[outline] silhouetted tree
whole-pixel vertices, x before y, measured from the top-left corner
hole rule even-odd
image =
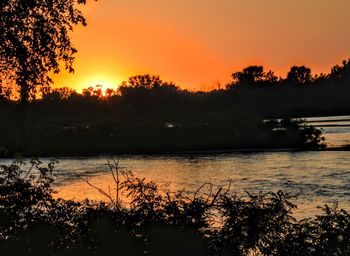
[[[336,65],[332,67],[330,75],[330,78],[334,80],[335,79],[349,79],[350,77],[350,60],[344,60],[342,63],[342,65]]]
[[[62,88],[58,88],[50,89],[49,92],[43,92],[42,96],[43,98],[43,100],[66,100],[72,96],[73,94],[77,94],[76,90],[73,89],[68,87],[60,87]]]
[[[121,86],[119,87],[119,91],[121,95],[126,95],[131,93],[132,91],[142,93],[142,92],[151,91],[176,92],[179,88],[174,84],[170,82],[166,82],[161,80],[159,76],[158,76],[147,74],[143,75],[131,76],[127,82],[123,82]]]
[[[236,84],[249,84],[251,85],[263,80],[265,76],[265,74],[263,66],[249,66],[245,68],[242,71],[238,72],[232,74],[233,79]]]
[[[159,86],[163,83],[159,76],[152,75],[148,74],[144,74],[144,75],[131,76],[128,80],[127,83],[124,83],[123,86],[127,86],[133,88],[138,88],[151,89],[157,86]],[[119,88],[122,89],[122,88],[123,87]]]
[[[274,72],[270,70],[271,71],[269,71],[265,74],[264,81],[265,84],[272,84],[270,85],[277,84],[279,82],[279,78],[276,76]]]
[[[328,74],[320,73],[321,74],[316,74],[313,78],[314,82],[317,83],[324,83],[328,82],[328,80],[330,76]]]
[[[231,90],[234,86],[239,85],[244,85],[242,86],[251,85],[269,85],[276,84],[278,81],[278,77],[271,70],[267,72],[264,71],[264,67],[262,66],[248,66],[241,71],[233,73],[232,75],[233,81],[226,87]]]
[[[86,88],[82,90],[82,95],[85,97],[91,97],[93,94],[94,88],[90,86],[91,87]]]
[[[10,79],[16,82],[21,101],[25,102],[35,97],[36,92],[39,87],[48,87],[52,81],[48,72],[60,73],[59,62],[64,62],[66,68],[69,72],[73,72],[73,67],[74,55],[77,51],[73,46],[69,37],[69,31],[72,31],[74,26],[79,24],[86,25],[86,21],[81,12],[78,8],[78,4],[85,4],[87,0],[53,0],[49,1],[35,0],[2,0],[0,3],[0,85],[4,79]]]
[[[117,91],[112,89],[113,88],[107,88],[105,91],[106,97],[109,98],[114,96],[117,95]]]
[[[292,66],[290,70],[287,75],[287,81],[294,84],[298,84],[302,85],[310,83],[312,80],[312,78],[311,69],[305,66]]]
[[[102,85],[96,85],[93,91],[93,96],[98,98],[102,98],[102,93],[103,95],[102,89]]]

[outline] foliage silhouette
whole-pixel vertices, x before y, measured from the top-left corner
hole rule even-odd
[[[59,62],[63,62],[66,68],[69,72],[73,72],[73,67],[74,55],[77,51],[72,45],[69,35],[69,31],[72,31],[74,26],[79,24],[86,25],[86,21],[81,12],[78,8],[78,4],[85,4],[87,0],[74,0],[70,1],[60,0],[47,1],[35,0],[22,1],[20,0],[5,0],[0,2],[0,84],[4,86],[5,82],[15,81],[22,103],[34,98],[39,87],[42,90],[47,90],[52,81],[49,75],[50,71],[56,73],[60,72]]]
[[[245,68],[242,71],[236,72],[232,74],[233,82],[227,86],[228,90],[229,88],[235,85],[241,86],[254,85],[264,85],[273,84],[277,83],[278,79],[271,70],[266,73],[263,66],[249,66]]]
[[[323,214],[311,219],[295,220],[292,215],[295,205],[290,202],[290,196],[280,191],[276,193],[247,194],[244,198],[231,193],[229,189],[216,188],[209,184],[209,192],[205,192],[202,186],[192,198],[182,192],[160,191],[156,183],[135,177],[130,171],[119,169],[118,165],[114,166],[114,174],[119,173],[120,191],[130,198],[129,202],[110,203],[85,201],[76,202],[53,198],[52,186],[55,162],[51,162],[44,168],[39,160],[31,161],[31,168],[24,170],[23,162],[0,166],[0,255],[116,255],[279,255],[283,256],[294,255],[348,255],[350,251],[350,216],[346,211],[324,206]]]
[[[312,78],[311,69],[307,67],[303,66],[292,66],[290,70],[287,75],[287,80],[289,83],[301,85],[309,84],[312,80]]]
[[[84,89],[83,95],[67,88],[60,88],[42,92],[42,98],[28,102],[25,118],[19,114],[20,106],[5,95],[0,100],[0,146],[7,155],[19,153],[26,155],[47,155],[51,156],[79,154],[114,153],[156,153],[213,150],[246,150],[279,148],[318,149],[323,147],[322,135],[319,130],[305,127],[300,121],[297,126],[289,122],[282,124],[264,121],[277,119],[294,120],[299,117],[314,116],[349,115],[350,77],[349,61],[345,61],[340,65],[334,66],[329,74],[312,75],[310,69],[303,66],[290,68],[293,72],[287,78],[277,78],[272,71],[266,72],[262,66],[251,66],[237,72],[226,88],[207,92],[195,92],[182,89],[171,82],[163,81],[160,77],[148,74],[132,77],[117,89],[110,89],[108,93],[103,93],[100,87]],[[50,143],[55,143],[54,149]]]

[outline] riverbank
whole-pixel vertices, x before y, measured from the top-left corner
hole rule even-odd
[[[91,157],[120,156],[176,156],[187,155],[191,156],[208,155],[215,155],[237,153],[257,153],[280,152],[329,152],[336,151],[340,152],[344,151],[345,152],[350,151],[350,146],[345,146],[341,147],[336,147],[314,148],[245,148],[227,149],[205,150],[192,150],[169,152],[135,152],[110,152],[94,153],[72,154],[60,154],[52,155],[43,153],[39,155],[30,155],[16,154],[12,156],[4,155],[0,155],[0,159],[5,159],[26,158],[68,158]]]

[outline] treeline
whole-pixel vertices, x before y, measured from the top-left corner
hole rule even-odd
[[[200,189],[193,195],[188,195],[182,192],[159,191],[157,183],[133,176],[132,172],[119,170],[117,166],[112,166],[112,172],[115,176],[118,188],[112,192],[99,190],[106,195],[106,202],[94,202],[90,201],[78,202],[53,198],[54,192],[51,186],[54,179],[54,161],[45,167],[37,160],[25,169],[22,162],[0,166],[0,254],[4,256],[75,255],[101,255],[105,256],[114,255],[184,255],[223,256],[227,255],[242,256],[254,255],[279,256],[312,256],[331,255],[344,256],[350,254],[350,216],[347,211],[324,206],[323,213],[313,218],[297,220],[293,217],[293,210],[297,207],[290,201],[290,197],[282,192],[261,194],[250,194],[245,198],[239,197],[227,188],[209,186],[208,190]],[[119,197],[122,193],[127,197],[128,203],[123,204]]]
[[[185,90],[173,83],[161,80],[160,77],[147,74],[130,77],[128,81],[123,82],[116,89],[110,88],[103,90],[100,85],[83,89],[82,93],[77,93],[74,89],[66,87],[51,89],[45,88],[33,94],[37,99],[33,98],[30,104],[39,105],[45,107],[60,103],[59,109],[69,112],[72,107],[81,106],[83,111],[91,105],[96,109],[96,105],[102,105],[101,108],[109,106],[120,111],[132,111],[142,115],[148,112],[172,112],[176,111],[185,114],[198,108],[202,111],[232,110],[244,110],[268,116],[294,116],[336,114],[348,113],[349,107],[348,97],[350,90],[350,61],[348,60],[339,65],[332,67],[329,74],[319,74],[313,75],[310,68],[303,66],[293,66],[284,78],[276,76],[272,70],[265,71],[263,66],[249,66],[240,71],[233,73],[231,82],[220,88],[207,92]],[[2,105],[11,104],[10,100],[16,99],[17,92],[12,87],[8,88],[0,85],[0,97]]]
[[[271,71],[265,71],[262,66],[250,66],[232,75],[232,81],[222,89],[217,89],[207,92],[196,92],[185,90],[173,83],[161,80],[159,76],[154,76],[149,74],[130,77],[128,81],[124,82],[116,89],[102,90],[101,86],[86,88],[81,94],[69,88],[61,88],[39,91],[40,97],[25,103],[11,100],[11,92],[3,92],[3,97],[0,101],[0,145],[4,152],[23,152],[30,155],[41,155],[103,153],[155,153],[198,150],[264,148],[303,148],[308,147],[319,148],[322,143],[320,132],[288,119],[298,117],[350,114],[350,61],[345,61],[340,65],[334,66],[329,74],[312,75],[311,70],[304,66],[293,66],[285,78],[279,78]],[[265,122],[279,118],[285,120]]]

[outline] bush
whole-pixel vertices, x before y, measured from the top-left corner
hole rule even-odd
[[[191,197],[182,192],[161,191],[155,182],[149,182],[134,176],[130,171],[120,169],[117,164],[109,166],[116,183],[116,197],[98,188],[107,198],[108,202],[76,202],[53,198],[52,182],[54,181],[54,161],[50,162],[47,167],[42,167],[41,161],[33,160],[28,171],[23,169],[24,163],[19,161],[9,165],[0,165],[0,255],[139,255],[304,255],[350,255],[350,216],[346,211],[326,206],[323,209],[324,214],[311,219],[297,220],[292,216],[295,205],[290,202],[290,197],[283,192],[271,193],[249,194],[244,198],[230,193],[229,189],[216,188],[209,184],[209,192],[205,192],[202,187]],[[120,199],[122,194],[128,197],[128,202],[124,202]]]

